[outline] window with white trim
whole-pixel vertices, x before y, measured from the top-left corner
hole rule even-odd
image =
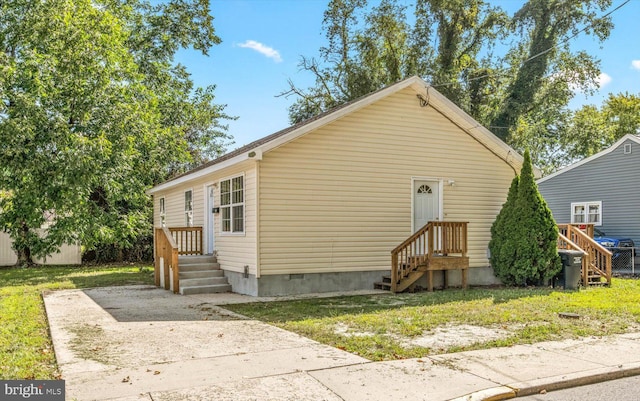
[[[223,233],[244,233],[244,176],[238,176],[220,182],[220,194],[221,228]]]
[[[165,202],[165,198],[163,197],[159,199],[159,211],[161,226],[164,227],[166,226],[166,215]]]
[[[184,195],[185,203],[185,216],[186,226],[188,227],[192,227],[193,225],[193,194],[192,190],[187,190],[189,191],[185,191]]]
[[[592,202],[587,202],[571,203],[571,223],[575,224],[588,223],[598,226],[602,224],[602,201],[594,201]]]

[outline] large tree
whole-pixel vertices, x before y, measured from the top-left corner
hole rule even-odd
[[[295,95],[297,99],[290,108],[290,121],[297,122],[412,75],[419,75],[504,140],[523,150],[533,140],[532,149],[552,153],[559,140],[560,130],[555,130],[544,140],[537,143],[536,131],[520,127],[538,121],[548,110],[559,110],[566,107],[576,88],[587,91],[592,89],[599,74],[598,61],[586,53],[570,49],[570,40],[575,34],[590,35],[599,40],[607,38],[612,25],[609,17],[598,17],[611,0],[528,0],[511,18],[501,9],[484,0],[417,0],[411,17],[408,7],[395,0],[383,0],[374,8],[364,0],[331,0],[325,13],[323,26],[327,37],[328,45],[320,49],[318,58],[303,57],[300,66],[315,77],[315,85],[307,89],[298,87],[292,81],[284,96]]]
[[[567,150],[567,162],[583,159],[601,151],[607,148],[627,134],[640,135],[640,96],[627,93],[615,94],[610,94],[600,107],[592,105],[586,105],[577,110],[570,118],[563,141],[564,146]]]
[[[19,264],[31,264],[34,257],[47,257],[62,244],[80,240],[88,249],[100,243],[116,243],[126,246],[149,227],[149,201],[143,190],[194,162],[215,154],[227,137],[219,121],[225,118],[223,107],[213,104],[213,88],[195,89],[184,67],[174,65],[173,56],[178,49],[191,46],[204,52],[220,40],[214,33],[207,0],[172,0],[158,5],[136,0],[6,0],[0,6],[0,227],[12,237]]]
[[[498,136],[504,140],[509,140],[510,131],[515,129],[519,119],[536,110],[538,104],[546,109],[544,100],[548,99],[552,102],[559,98],[565,107],[571,92],[569,88],[587,90],[593,87],[600,72],[596,60],[583,51],[572,52],[570,48],[570,39],[582,31],[595,37],[601,41],[608,37],[612,25],[610,19],[600,17],[599,13],[611,4],[611,0],[528,0],[512,19],[513,30],[523,39],[511,50],[509,56],[512,76],[506,86],[502,101],[497,113],[490,124]],[[539,95],[549,86],[549,82],[555,86],[561,85],[560,91],[550,92],[560,98]]]

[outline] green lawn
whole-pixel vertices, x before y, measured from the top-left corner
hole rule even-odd
[[[71,289],[133,284],[152,284],[152,268],[148,266],[137,266],[121,267],[39,267],[27,269],[9,268],[0,268],[0,379],[56,379],[59,375],[57,368],[41,293],[46,290]]]
[[[373,360],[385,360],[424,356],[429,354],[536,342],[557,339],[607,335],[640,329],[640,280],[614,279],[612,288],[591,288],[573,292],[566,292],[543,288],[525,289],[502,288],[438,291],[431,293],[371,295],[232,305],[226,306],[230,310],[258,319]],[[152,270],[150,266],[125,267],[41,267],[29,269],[0,269],[0,379],[55,379],[59,375],[51,342],[41,294],[44,290],[70,289],[132,284],[152,284]],[[484,335],[477,335],[473,342],[464,345],[420,344],[416,340],[440,330],[457,337],[456,326],[467,325],[476,330],[485,328],[502,332],[502,337],[491,339]],[[558,316],[561,311],[580,314],[580,319],[565,319]]]
[[[607,335],[640,329],[640,280],[626,279],[614,279],[612,288],[590,288],[572,292],[558,291],[546,288],[521,289],[511,288],[452,290],[412,294],[360,296],[232,305],[225,307],[241,314],[271,323],[277,326],[373,360],[385,360],[424,356],[429,354],[531,343],[549,340]],[[463,325],[477,332],[485,329],[499,333],[495,338],[478,334],[465,344],[426,344],[420,341],[437,332],[449,332],[450,337],[460,336],[457,330]],[[559,312],[579,313],[580,319],[560,318]]]

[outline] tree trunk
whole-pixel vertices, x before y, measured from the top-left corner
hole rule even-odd
[[[22,229],[21,238],[14,240],[14,250],[17,254],[17,258],[16,266],[25,267],[29,267],[35,265],[35,264],[32,258],[31,249],[28,244],[29,228],[26,223],[22,223]]]
[[[16,261],[16,266],[23,267],[30,267],[35,265],[31,255],[31,251],[29,247],[24,247],[16,251],[18,258],[17,263]]]

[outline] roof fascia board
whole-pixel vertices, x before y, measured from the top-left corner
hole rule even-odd
[[[542,178],[537,181],[538,184],[546,181],[552,178],[578,167],[591,161],[599,158],[614,151],[616,149],[623,143],[628,140],[632,140],[636,143],[640,144],[640,139],[634,135],[630,134],[627,134],[624,136],[615,143],[608,148],[587,158],[572,164],[547,176]]]

